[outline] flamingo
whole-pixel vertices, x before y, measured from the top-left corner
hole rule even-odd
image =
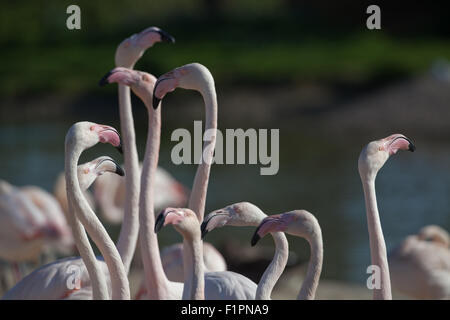
[[[279,232],[283,232],[306,239],[310,245],[311,257],[309,262],[305,279],[302,285],[297,298],[299,300],[314,300],[322,268],[323,256],[323,245],[321,229],[317,219],[309,212],[305,210],[295,210],[286,213],[269,216],[262,221],[257,228],[252,238],[252,246],[256,244],[262,237],[268,233]]]
[[[209,132],[208,140],[203,143],[202,160],[197,169],[188,205],[191,210],[196,213],[200,222],[204,221],[203,220],[210,172],[216,142],[217,116],[218,111],[216,91],[213,77],[209,70],[204,66],[198,63],[192,63],[177,68],[160,76],[157,81],[154,87],[152,104],[153,108],[157,108],[161,99],[169,92],[174,91],[177,87],[187,89],[199,91],[203,98],[205,107],[205,132]],[[218,251],[204,251],[204,253],[214,252],[214,261],[225,261]],[[214,265],[215,271],[221,271],[222,264]]]
[[[390,274],[392,279],[392,284],[395,289],[409,296],[419,299],[450,299],[450,247],[449,234],[443,229],[435,225],[424,226],[416,235],[411,235],[405,238],[395,249],[390,252],[388,257],[389,261]]]
[[[180,208],[167,208],[161,212],[156,220],[154,228],[156,232],[160,231],[163,226],[169,224],[173,224],[178,232],[183,236],[183,246],[184,286],[182,294],[182,299],[198,299],[219,300],[247,300],[254,299],[256,290],[256,284],[252,281],[240,274],[230,271],[208,272],[204,272],[204,265],[202,262],[202,252],[200,224],[198,217],[192,210]]]
[[[84,260],[80,257],[69,257],[45,265],[35,270],[25,277],[6,293],[3,299],[90,299],[93,297],[93,288],[95,284],[88,274],[85,264],[86,260]],[[117,165],[115,161],[109,157],[103,156],[78,166],[77,171],[81,190],[86,190],[96,178],[106,172],[112,172],[122,176],[124,173],[121,167]],[[99,271],[106,277],[108,277],[108,270],[104,261],[99,261]],[[79,279],[72,279],[81,286],[80,287],[71,289],[68,286],[72,274]],[[92,252],[90,258],[96,259],[90,246],[89,240],[87,243],[88,248],[79,251],[86,250]],[[68,219],[69,222],[79,221],[74,217],[76,219]],[[110,290],[110,283],[103,290]],[[108,292],[105,292],[107,298],[109,296]],[[74,215],[72,210],[70,215]]]
[[[439,226],[435,225],[427,225],[419,230],[418,235],[420,239],[442,245],[444,247],[450,247],[450,234],[444,229]]]
[[[74,240],[71,231],[64,213],[59,203],[55,197],[40,187],[34,186],[25,186],[20,188],[32,201],[34,205],[40,209],[47,219],[48,223],[52,224],[59,235],[54,242],[54,246],[62,253],[65,254],[70,253],[74,245]]]
[[[118,132],[112,127],[85,121],[76,123],[70,128],[66,136],[65,149],[66,147],[65,169],[67,188],[67,194],[69,201],[69,206],[72,206],[78,218],[85,228],[89,235],[96,244],[105,260],[111,277],[112,293],[112,299],[130,299],[130,290],[126,271],[120,254],[108,234],[106,230],[85,199],[79,186],[77,174],[77,163],[80,156],[84,150],[93,146],[99,142],[112,144],[121,150],[120,139]]]
[[[38,258],[46,251],[56,249],[64,254],[73,247],[73,238],[60,208],[56,201],[47,193],[41,189],[36,187],[25,187],[19,188],[14,186],[3,180],[0,180],[0,258],[4,259],[12,264],[14,273],[13,274],[16,282],[22,278],[22,272],[19,264],[31,261],[38,262]]]
[[[137,149],[136,144],[133,116],[131,107],[130,90],[128,86],[119,84],[118,89],[119,107],[119,111],[121,130],[123,137],[124,158],[126,175],[125,201],[124,206],[124,217],[117,245],[118,250],[122,258],[125,269],[128,273],[135,250],[139,231],[139,218],[138,214],[139,200],[140,175]],[[149,27],[137,34],[131,36],[120,43],[115,52],[115,63],[116,67],[123,67],[132,69],[135,64],[147,49],[151,47],[156,43],[162,41],[174,43],[175,39],[166,32],[156,27]]]
[[[362,149],[358,161],[358,168],[363,188],[365,200],[368,227],[370,244],[371,260],[371,264],[379,268],[380,288],[373,288],[373,298],[377,300],[381,299],[388,300],[392,299],[391,287],[386,247],[381,226],[378,210],[375,189],[375,179],[378,172],[391,155],[393,155],[400,150],[405,150],[414,151],[415,147],[411,140],[400,134],[394,134],[382,139],[371,142]]]
[[[160,122],[161,120],[160,111],[153,115],[157,111],[153,111],[151,105],[153,89],[156,79],[150,74],[140,71],[123,68],[116,68],[108,72],[101,83],[109,83],[118,82],[130,86],[135,94],[143,101],[149,113],[149,128],[147,141],[146,153],[142,171],[142,178],[149,173],[151,176],[144,181],[141,188],[145,194],[152,193],[152,203],[156,193],[149,191],[156,189],[150,186],[154,179],[155,175],[146,171],[145,161],[149,156],[155,156],[157,160],[157,155],[150,154],[150,148],[156,148],[153,150],[159,150],[160,129]],[[169,256],[158,257],[159,260],[164,260],[163,265],[170,265],[172,272],[178,275],[170,279],[165,275],[166,280],[181,280],[179,275],[183,269],[182,260],[178,260],[174,265],[173,256],[182,257],[182,247],[178,245],[164,252]],[[226,267],[223,257],[217,250],[208,248],[211,245],[207,245],[205,251],[209,256],[204,260],[216,262],[208,263],[208,271],[223,271]],[[139,290],[137,297],[144,297],[147,291],[144,285]],[[148,206],[149,200],[141,199],[141,202]],[[150,139],[158,139],[151,142],[154,144],[159,143],[156,147],[149,143]],[[159,251],[157,242],[153,250]],[[141,248],[141,253],[146,249]],[[151,261],[156,261],[154,256]],[[142,260],[147,259],[143,255]],[[149,209],[141,209],[145,211]],[[150,177],[153,179],[150,182]],[[141,247],[143,245],[141,240]]]
[[[253,204],[248,202],[240,202],[212,212],[207,215],[201,226],[202,238],[209,232],[215,228],[228,225],[233,226],[253,226],[257,227],[267,216],[262,210]],[[257,288],[255,295],[255,300],[267,300],[271,299],[271,293],[276,283],[284,270],[288,260],[289,250],[288,242],[284,233],[280,232],[271,233],[275,243],[275,253],[272,261],[266,269],[259,282]]]
[[[183,283],[169,281],[163,270],[156,234],[153,229],[155,219],[153,202],[154,198],[153,187],[158,158],[161,126],[160,108],[154,109],[151,106],[153,88],[157,80],[152,75],[139,71],[122,68],[115,68],[104,78],[104,82],[113,82],[120,81],[130,86],[135,94],[141,98],[147,108],[149,116],[149,126],[146,149],[142,171],[141,184],[140,217],[140,241],[142,258],[144,266],[145,282],[145,289],[139,291],[138,296],[140,298],[147,296],[152,299],[181,299],[183,290]],[[206,291],[207,298],[216,299],[220,297],[227,299],[247,299],[255,294],[256,286],[253,282],[254,287],[253,294],[248,293],[253,289],[252,285],[247,283],[240,285],[242,276],[235,273],[226,273],[223,277],[217,276],[217,271],[206,274],[205,281],[209,286],[217,291]],[[223,286],[216,283],[225,282],[229,289],[224,291]]]
[[[183,256],[184,276],[185,280],[182,294],[183,300],[205,300],[205,282],[203,256],[203,247],[201,239],[200,224],[196,215],[192,210],[186,209],[178,209],[166,208],[159,216],[155,224],[155,232],[157,232],[161,229],[163,225],[172,224],[177,231],[183,236]]]
[[[178,87],[186,89],[195,90],[201,93],[205,106],[205,130],[210,133],[208,140],[204,142],[201,162],[197,169],[189,201],[188,207],[198,215],[199,221],[203,221],[207,190],[210,172],[216,141],[217,119],[217,100],[215,86],[213,77],[208,69],[204,66],[198,63],[192,63],[177,68],[159,77],[154,87],[152,106],[157,109],[160,101],[169,92],[173,91]]]
[[[141,188],[139,204],[139,226],[140,230],[139,234],[142,259],[144,268],[144,276],[146,284],[146,290],[152,299],[180,299],[182,290],[182,283],[170,282],[163,271],[156,234],[153,232],[154,218],[154,189],[155,173],[157,165],[160,141],[161,119],[160,109],[153,110],[149,103],[155,82],[156,78],[150,74],[125,68],[115,68],[104,76],[100,83],[102,85],[108,83],[118,82],[121,86],[130,86],[135,94],[142,100],[147,108],[148,114],[148,130],[146,146],[141,176]],[[142,289],[137,296],[143,296]]]

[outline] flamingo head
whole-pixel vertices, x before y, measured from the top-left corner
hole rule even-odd
[[[120,136],[117,130],[110,126],[93,123],[93,122],[84,121],[82,122],[77,122],[71,127],[66,135],[66,145],[78,145],[85,149],[89,148],[100,142],[103,143],[108,143],[112,145],[118,149],[122,153],[121,143]]]
[[[0,179],[0,195],[8,193],[12,190],[13,190],[13,188],[11,184],[4,180]]]
[[[117,83],[129,86],[132,90],[142,101],[146,102],[146,105],[149,105],[152,100],[152,96],[154,87],[156,82],[156,78],[152,75],[148,73],[130,69],[121,67],[117,67],[108,72],[99,82],[100,85],[104,85],[108,83]]]
[[[321,236],[321,231],[317,219],[312,214],[305,210],[296,210],[285,213],[271,216],[264,218],[255,231],[250,244],[253,246],[268,233],[277,232],[285,232],[302,238],[310,239],[316,236]]]
[[[192,63],[177,68],[160,76],[155,85],[153,93],[153,108],[157,108],[161,99],[169,92],[173,92],[176,88],[180,88],[198,91],[202,93],[206,90],[209,90],[215,93],[214,84],[214,80],[209,70],[204,66],[198,63]]]
[[[394,134],[382,139],[370,142],[367,146],[365,146],[360,154],[358,162],[358,167],[361,178],[370,179],[374,179],[377,173],[381,168],[390,156],[396,154],[400,150],[404,150],[415,151],[415,146],[411,140],[402,134]]]
[[[219,228],[227,225],[232,226],[257,226],[267,215],[262,212],[259,208],[251,203],[247,202],[239,202],[241,203],[236,203],[210,213],[205,217],[203,223],[201,224],[202,238],[210,231],[216,228]]]
[[[171,35],[164,31],[156,27],[150,27],[137,34],[134,34],[121,42],[116,50],[115,58],[115,62],[116,66],[120,67],[133,68],[134,65],[147,49],[151,47],[158,42],[165,42],[174,43],[175,39]]]
[[[111,172],[119,175],[120,176],[124,176],[124,171],[120,165],[115,161],[111,158],[107,156],[101,156],[91,161],[78,166],[78,179],[82,190],[87,190],[97,177],[107,172]]]
[[[200,238],[200,225],[198,219],[196,215],[192,210],[185,208],[170,208],[170,207],[163,210],[158,216],[155,222],[155,227],[154,229],[156,233],[160,231],[162,227],[168,224],[172,224],[177,231],[182,234],[184,238],[190,238],[192,239],[197,237]]]
[[[418,238],[421,240],[435,243],[436,244],[442,245],[445,247],[449,247],[450,245],[450,236],[447,232],[447,231],[440,227],[436,225],[428,225],[422,228],[421,228],[419,232],[418,233]]]

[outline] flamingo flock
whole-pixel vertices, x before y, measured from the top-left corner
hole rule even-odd
[[[286,234],[305,239],[310,246],[310,257],[303,283],[299,285],[298,300],[315,300],[323,264],[324,248],[320,223],[313,214],[305,210],[290,210],[282,214],[268,215],[251,202],[241,202],[204,214],[209,180],[216,141],[218,106],[214,79],[209,69],[199,63],[190,63],[174,69],[157,78],[150,73],[134,70],[134,66],[147,50],[159,42],[175,43],[175,38],[157,27],[151,27],[120,42],[115,53],[115,67],[100,80],[100,85],[117,84],[121,133],[111,126],[85,121],[77,122],[70,127],[65,137],[65,171],[55,182],[54,196],[35,186],[17,187],[0,180],[0,258],[11,263],[16,271],[16,283],[2,299],[94,299],[98,300],[159,299],[184,299],[271,300],[273,289],[285,270],[289,256],[289,240]],[[415,151],[413,141],[401,134],[394,134],[367,144],[359,154],[358,165],[365,202],[372,265],[378,267],[379,287],[372,288],[374,299],[392,299],[391,285],[401,292],[420,299],[450,299],[450,235],[438,226],[426,226],[416,234],[408,237],[388,255],[381,225],[375,189],[376,176],[387,160],[401,150]],[[163,97],[178,88],[197,91],[203,98],[205,110],[205,129],[213,133],[203,146],[203,159],[198,166],[190,192],[162,168],[158,166],[162,125],[161,113]],[[275,244],[274,256],[257,283],[241,274],[227,270],[225,259],[213,245],[202,241],[208,233],[225,226],[255,228],[250,244],[254,245],[269,232]],[[147,110],[148,129],[143,161],[139,162],[131,103],[131,92],[141,99]],[[37,261],[44,250],[60,250],[70,255],[75,247],[80,256],[70,256],[43,265],[22,278],[18,264],[27,261]],[[103,142],[117,148],[124,156],[124,168],[109,156],[102,156],[83,164],[78,163],[82,152]],[[143,264],[144,276],[137,295],[131,296],[129,277],[130,265],[138,255]],[[170,224],[181,236],[182,241],[160,251],[157,232]],[[118,240],[114,242],[94,210],[100,211],[107,222],[121,224]],[[90,241],[95,244],[100,253],[97,257]],[[94,188],[93,194],[88,189],[92,184]]]

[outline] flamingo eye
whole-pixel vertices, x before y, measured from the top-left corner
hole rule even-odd
[[[95,127],[93,124],[90,128],[91,131],[94,131]]]
[[[89,168],[85,168],[87,169],[84,169],[83,173],[84,171],[84,174],[88,174],[89,172]]]

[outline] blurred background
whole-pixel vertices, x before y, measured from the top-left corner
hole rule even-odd
[[[206,212],[240,201],[251,201],[270,215],[296,209],[307,209],[318,218],[324,236],[324,265],[321,279],[365,285],[370,254],[363,194],[357,168],[357,160],[362,147],[369,142],[396,133],[403,133],[416,143],[416,153],[400,153],[387,162],[377,178],[377,195],[382,224],[388,250],[392,249],[406,236],[415,233],[424,225],[437,224],[450,231],[450,148],[450,107],[450,16],[439,1],[376,1],[381,9],[381,30],[367,30],[366,25],[368,1],[278,0],[217,0],[87,1],[36,0],[31,2],[2,2],[0,13],[1,76],[0,81],[0,178],[18,186],[37,185],[51,192],[57,176],[64,168],[64,138],[68,128],[76,121],[87,120],[120,127],[116,85],[98,87],[98,80],[114,66],[114,50],[123,39],[152,25],[158,26],[176,37],[176,44],[158,44],[147,51],[135,68],[158,75],[189,62],[198,62],[207,66],[215,78],[219,108],[219,129],[233,128],[280,129],[280,169],[276,176],[260,176],[260,165],[212,165]],[[177,143],[169,141],[171,132],[180,127],[193,131],[193,120],[204,120],[203,101],[198,93],[179,90],[163,99],[163,128],[160,165],[190,189],[196,169],[195,165],[174,165],[170,160],[171,149]],[[251,228],[224,228],[213,232],[205,239],[216,245],[224,254],[230,269],[241,272],[258,280],[267,263],[245,258],[239,250],[250,246]],[[141,101],[132,97],[139,154],[143,158],[147,128],[147,113]],[[289,237],[291,254],[290,268],[309,260],[309,248],[305,240]],[[68,30],[66,9],[72,3],[81,7],[81,30]],[[99,146],[86,152],[80,162],[88,161],[99,155],[109,155],[122,162],[122,155],[107,146]],[[268,262],[273,252],[272,239],[264,239],[256,250],[262,251],[257,256]],[[181,238],[172,230],[164,230],[160,238],[161,247],[176,242]],[[119,226],[106,224],[113,238],[117,237]]]

